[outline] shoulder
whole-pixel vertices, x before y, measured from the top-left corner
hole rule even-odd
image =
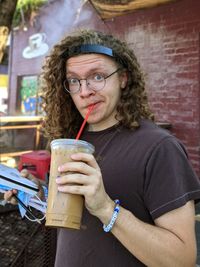
[[[176,150],[185,155],[187,155],[187,152],[185,147],[181,141],[175,136],[167,130],[162,128],[156,124],[150,121],[144,120],[141,123],[140,133],[143,138],[144,138],[144,142],[148,142],[148,144],[152,144],[150,146],[153,150],[162,149],[163,147],[164,151],[166,148],[169,152],[170,151]]]
[[[141,119],[139,128],[134,132],[135,138],[137,138],[138,142],[139,142],[143,145],[149,147],[157,146],[160,143],[165,140],[169,140],[176,139],[174,135],[173,135],[167,130],[160,127],[160,126],[153,122],[149,120],[142,120]]]
[[[140,127],[138,128],[138,132],[140,132],[142,134],[151,134],[157,136],[166,137],[171,136],[171,133],[167,130],[163,128],[156,123],[152,121],[144,119],[140,121]]]

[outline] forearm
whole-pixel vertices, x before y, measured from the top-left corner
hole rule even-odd
[[[174,233],[166,229],[156,226],[145,223],[135,217],[132,213],[125,209],[121,207],[118,217],[112,229],[112,233],[131,253],[147,266],[157,267],[167,267],[171,266],[178,267],[194,267],[195,251],[194,244],[192,243],[186,245],[184,241]],[[112,204],[100,219],[106,224],[109,222],[109,216],[112,216],[113,206]]]

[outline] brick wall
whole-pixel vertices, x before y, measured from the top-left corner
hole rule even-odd
[[[158,121],[169,122],[172,124],[172,131],[185,145],[187,149],[192,163],[199,176],[200,174],[200,127],[199,106],[200,100],[199,89],[200,73],[199,69],[200,59],[199,55],[200,47],[199,37],[200,31],[200,0],[183,0],[153,8],[137,11],[128,15],[110,20],[106,22],[110,29],[117,34],[124,37],[134,49],[139,60],[146,75],[146,80],[147,88],[151,105]]]
[[[38,31],[47,33],[47,42],[50,47],[65,34],[69,32],[73,28],[92,28],[113,33],[127,40],[129,44],[133,47],[138,58],[146,75],[146,83],[151,106],[155,114],[158,121],[165,122],[170,122],[172,125],[172,131],[185,145],[188,151],[192,164],[200,177],[200,113],[199,108],[200,100],[199,89],[200,73],[199,69],[200,33],[200,0],[180,0],[156,7],[142,10],[138,10],[129,14],[111,19],[103,22],[89,2],[82,7],[78,20],[76,11],[80,4],[80,0],[74,0],[61,5],[57,2],[44,9],[40,16],[41,29]],[[37,29],[29,28],[27,33],[21,31],[13,33],[13,52],[11,57],[10,76],[10,86],[9,109],[11,114],[16,112],[17,80],[17,75],[35,74],[39,73],[44,58],[40,57],[32,60],[25,60],[22,56],[22,50],[27,45],[28,37],[37,31]],[[66,13],[71,10],[67,18]]]

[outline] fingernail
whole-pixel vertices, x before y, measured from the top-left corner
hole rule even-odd
[[[58,183],[60,183],[60,179],[58,178],[56,178],[56,183],[60,184]]]

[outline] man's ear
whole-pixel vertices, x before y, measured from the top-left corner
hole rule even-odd
[[[121,87],[123,90],[126,86],[126,83],[127,82],[123,81],[121,83]]]
[[[128,81],[128,73],[125,71],[121,73],[121,80],[120,78],[121,82],[121,87],[123,90],[126,86]]]

